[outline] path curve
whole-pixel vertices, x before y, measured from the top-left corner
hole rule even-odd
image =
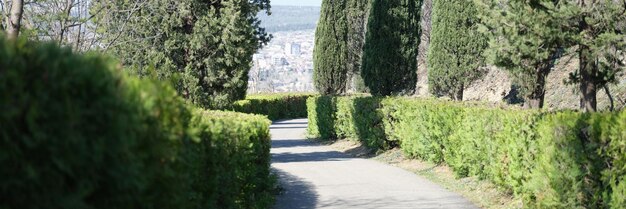
[[[307,125],[307,119],[298,119],[276,122],[271,126],[272,142],[272,170],[278,174],[280,184],[283,189],[282,193],[277,198],[275,209],[371,209],[386,208],[393,209],[452,208],[456,209],[463,208],[473,209],[478,208],[462,197],[410,172],[372,160],[351,157],[346,154],[335,151],[329,147],[305,140],[304,136]]]

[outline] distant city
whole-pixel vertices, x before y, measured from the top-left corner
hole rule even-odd
[[[261,16],[264,25],[273,36],[272,41],[257,53],[253,56],[253,67],[249,73],[248,90],[249,93],[286,92],[311,92],[315,91],[313,84],[313,55],[315,28],[319,14],[319,7],[302,7],[276,6],[272,8],[272,16]],[[299,18],[291,18],[297,16]]]

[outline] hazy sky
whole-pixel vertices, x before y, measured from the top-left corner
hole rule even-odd
[[[271,5],[285,5],[304,6],[321,6],[321,1],[323,0],[269,0],[271,1]]]

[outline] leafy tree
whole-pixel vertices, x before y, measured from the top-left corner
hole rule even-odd
[[[102,8],[111,11],[96,18],[102,29],[96,32],[105,37],[102,44],[105,51],[118,56],[125,65],[132,66],[133,72],[142,76],[152,76],[162,79],[173,79],[179,93],[188,100],[203,107],[216,108],[225,106],[235,100],[244,99],[247,87],[248,73],[251,67],[252,56],[269,38],[255,15],[262,10],[269,9],[269,0],[250,1],[246,0],[211,1],[191,0],[172,1],[160,0],[137,0],[123,1],[107,0],[96,2],[92,10],[96,11]]]
[[[324,0],[322,3],[321,14],[315,37],[314,60],[314,82],[315,86],[320,93],[324,95],[334,95],[341,94],[346,92],[348,78],[348,48],[347,44],[348,40],[348,24],[346,14],[347,0]]]
[[[559,21],[553,18],[551,12],[555,5],[554,0],[543,0],[532,2],[517,0],[478,0],[479,13],[491,39],[488,51],[492,63],[507,70],[517,83],[526,102],[525,106],[533,108],[542,108],[544,103],[546,78],[552,69],[553,64],[563,45],[563,34],[560,30]]]
[[[385,95],[410,94],[415,90],[417,77],[417,59],[420,34],[420,24],[419,24],[422,0],[373,0],[371,6],[367,28],[367,32],[363,55],[362,76],[366,85],[370,90],[373,95]]]
[[[481,69],[484,58],[482,54],[487,45],[487,38],[478,31],[478,26],[477,9],[472,0],[437,0],[433,2],[431,41],[427,59],[429,70],[429,87],[432,94],[440,96],[449,96],[457,100],[463,100],[463,90],[475,80],[481,77],[484,73]]]

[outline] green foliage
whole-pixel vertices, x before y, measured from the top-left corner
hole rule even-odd
[[[592,127],[590,135],[597,140],[600,145],[598,149],[604,162],[611,162],[611,165],[606,168],[602,173],[602,184],[605,190],[611,191],[604,195],[604,201],[608,204],[609,208],[615,209],[620,208],[626,208],[626,177],[626,153],[626,110],[618,114],[596,114],[591,117],[589,121]]]
[[[404,94],[411,94],[415,90],[417,79],[416,68],[417,70],[417,56],[420,37],[420,25],[419,23],[421,10],[422,0],[374,0],[371,4],[364,50],[361,76],[362,76],[365,84],[373,95],[381,96]]]
[[[386,149],[390,147],[390,144],[386,142],[383,126],[383,118],[380,109],[379,111],[381,99],[373,97],[341,97],[336,99],[336,109],[334,126],[338,138],[344,138],[362,141],[367,147],[374,149]]]
[[[272,196],[269,192],[272,188],[274,182],[270,178],[270,141],[269,128],[270,122],[264,116],[248,115],[230,112],[210,111],[195,109],[190,124],[190,140],[185,143],[181,152],[181,164],[182,168],[179,173],[188,175],[185,192],[188,196],[190,208],[229,208],[246,209],[250,208],[259,209],[272,207]]]
[[[549,113],[480,104],[403,98],[342,97],[333,98],[325,97],[324,100],[309,99],[309,111],[313,105],[324,104],[331,107],[323,109],[325,115],[334,115],[335,119],[325,123],[315,123],[315,130],[323,130],[336,133],[338,138],[355,137],[365,142],[371,142],[372,138],[384,139],[388,145],[399,144],[407,156],[449,165],[458,177],[474,176],[491,181],[522,199],[525,208],[625,208],[626,150],[626,112],[617,113],[585,114],[570,112],[561,112]],[[358,131],[359,124],[365,124],[369,131],[362,132]]]
[[[306,101],[309,97],[313,97],[313,94],[269,94],[265,95],[261,94],[259,95],[249,95],[246,99],[235,102],[230,109],[237,112],[257,114],[266,115],[271,120],[288,119],[303,118],[307,117],[307,110]]]
[[[331,140],[336,138],[336,132],[334,128],[335,120],[336,104],[335,106],[336,100],[334,97],[326,96],[319,96],[317,97],[311,97],[307,99],[307,109],[308,121],[307,136],[314,138],[319,138],[325,140]]]
[[[348,77],[348,35],[348,24],[346,14],[347,0],[323,0],[320,19],[317,28],[315,38],[315,46],[313,54],[314,64],[314,68],[313,77],[315,86],[319,93],[323,95],[338,95],[346,92]]]
[[[349,75],[351,80],[348,80],[351,90],[358,92],[368,92],[367,88],[364,83],[363,78],[361,75],[363,54],[363,48],[364,50],[368,16],[368,12],[371,4],[371,0],[347,0],[346,16],[348,27],[347,48],[348,46],[347,66]]]
[[[526,100],[538,100],[539,104],[534,108],[541,108],[544,99],[546,79],[560,50],[563,46],[564,37],[560,27],[560,22],[552,16],[550,8],[554,8],[555,2],[551,0],[545,0],[536,2],[493,0],[478,0],[478,9],[481,22],[486,26],[485,30],[491,38],[487,53],[491,59],[490,62],[507,70],[520,88],[521,93]]]
[[[478,31],[478,13],[473,1],[469,0],[439,0],[433,2],[431,40],[429,48],[427,60],[429,69],[428,74],[430,91],[435,95],[442,96],[448,96],[457,100],[463,100],[463,90],[475,80],[481,77],[483,73],[480,68],[483,64],[483,51],[487,45],[487,38]]]
[[[440,105],[436,102],[415,100],[398,98],[399,99],[388,99],[383,101],[383,111],[388,118],[385,127],[390,140],[395,141],[399,141],[402,149],[406,155],[438,163],[443,162],[444,152],[443,148],[446,143],[449,136],[454,131],[454,124],[457,124],[460,119],[460,108],[452,104],[448,105]]]
[[[223,108],[237,100],[244,99],[247,87],[248,73],[251,67],[252,55],[269,39],[257,18],[257,14],[269,7],[269,0],[251,1],[244,0],[216,1],[200,1],[194,0],[172,1],[160,0],[143,2],[139,0],[125,1],[106,0],[95,2],[91,9],[95,12],[103,8],[107,11],[95,15],[95,22],[101,26],[103,42],[106,51],[119,57],[124,65],[131,66],[134,72],[142,76],[154,77],[163,80],[173,80],[179,94],[193,103],[206,108]]]
[[[96,55],[75,56],[69,49],[61,49],[54,45],[20,41],[12,42],[0,41],[0,107],[4,109],[0,115],[0,160],[3,166],[0,170],[0,194],[3,198],[0,208],[12,209],[23,208],[207,208],[268,208],[272,199],[269,192],[273,182],[269,174],[269,121],[263,117],[221,112],[191,111],[183,99],[177,96],[174,89],[160,82],[130,78],[124,75],[116,63]]]

